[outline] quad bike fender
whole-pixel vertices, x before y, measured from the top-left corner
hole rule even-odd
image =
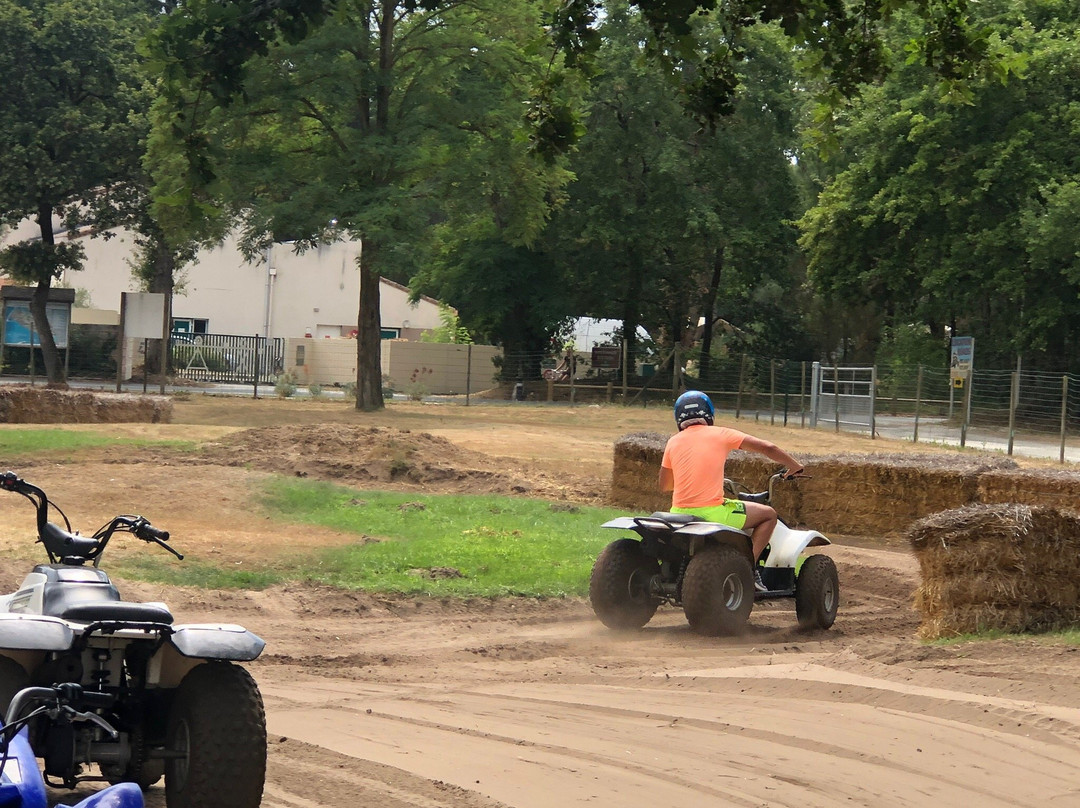
[[[675,535],[689,538],[691,547],[690,553],[692,555],[711,543],[719,543],[729,545],[747,555],[748,559],[752,562],[752,545],[749,532],[717,523],[700,521],[688,523],[674,531]]]
[[[70,648],[75,638],[75,632],[69,624],[62,620],[50,616],[0,613],[0,650],[53,651],[63,651]]]
[[[240,662],[252,661],[260,655],[265,645],[265,641],[242,626],[231,624],[192,624],[175,626],[169,642],[181,655],[191,658]]]
[[[769,553],[764,566],[771,568],[794,568],[799,557],[806,548],[814,546],[822,546],[831,544],[830,540],[818,531],[808,530],[794,530],[788,527],[782,522],[778,522],[769,541]]]

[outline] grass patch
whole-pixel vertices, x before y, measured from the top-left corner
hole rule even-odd
[[[112,445],[149,446],[170,446],[180,449],[193,449],[195,444],[187,441],[164,441],[141,439],[112,437],[101,433],[55,429],[0,429],[0,454],[9,459],[22,456],[46,453],[73,452],[83,449]]]
[[[281,574],[347,588],[400,593],[491,597],[505,595],[548,597],[586,594],[590,570],[598,552],[615,537],[599,525],[622,512],[607,509],[560,505],[538,500],[496,496],[429,495],[394,492],[363,492],[319,482],[279,479],[268,482],[262,504],[273,517],[292,522],[314,524],[357,535],[358,542],[299,559],[288,569],[281,569]]]
[[[283,576],[273,569],[244,566],[222,567],[191,560],[180,561],[167,554],[162,557],[150,556],[130,557],[108,563],[109,573],[126,578],[173,585],[190,586],[211,589],[238,589],[261,590],[280,582]]]

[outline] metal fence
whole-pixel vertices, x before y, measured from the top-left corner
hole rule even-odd
[[[271,383],[283,372],[285,340],[281,338],[216,334],[194,334],[183,332],[173,332],[170,337],[170,360],[175,377],[179,380],[220,383],[247,384]]]

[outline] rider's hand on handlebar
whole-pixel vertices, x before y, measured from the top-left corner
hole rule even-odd
[[[782,479],[785,480],[790,480],[804,476],[805,470],[805,466],[799,465],[792,468],[786,468],[781,471]]]

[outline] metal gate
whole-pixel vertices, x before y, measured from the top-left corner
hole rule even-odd
[[[184,332],[172,332],[170,339],[170,359],[173,373],[177,378],[204,382],[249,384],[273,382],[282,372],[284,364],[284,338],[212,334],[195,334]]]
[[[824,366],[819,362],[814,362],[812,371],[810,427],[834,425],[838,431],[841,427],[848,429],[867,429],[873,437],[875,428],[875,409],[876,367],[852,367]]]

